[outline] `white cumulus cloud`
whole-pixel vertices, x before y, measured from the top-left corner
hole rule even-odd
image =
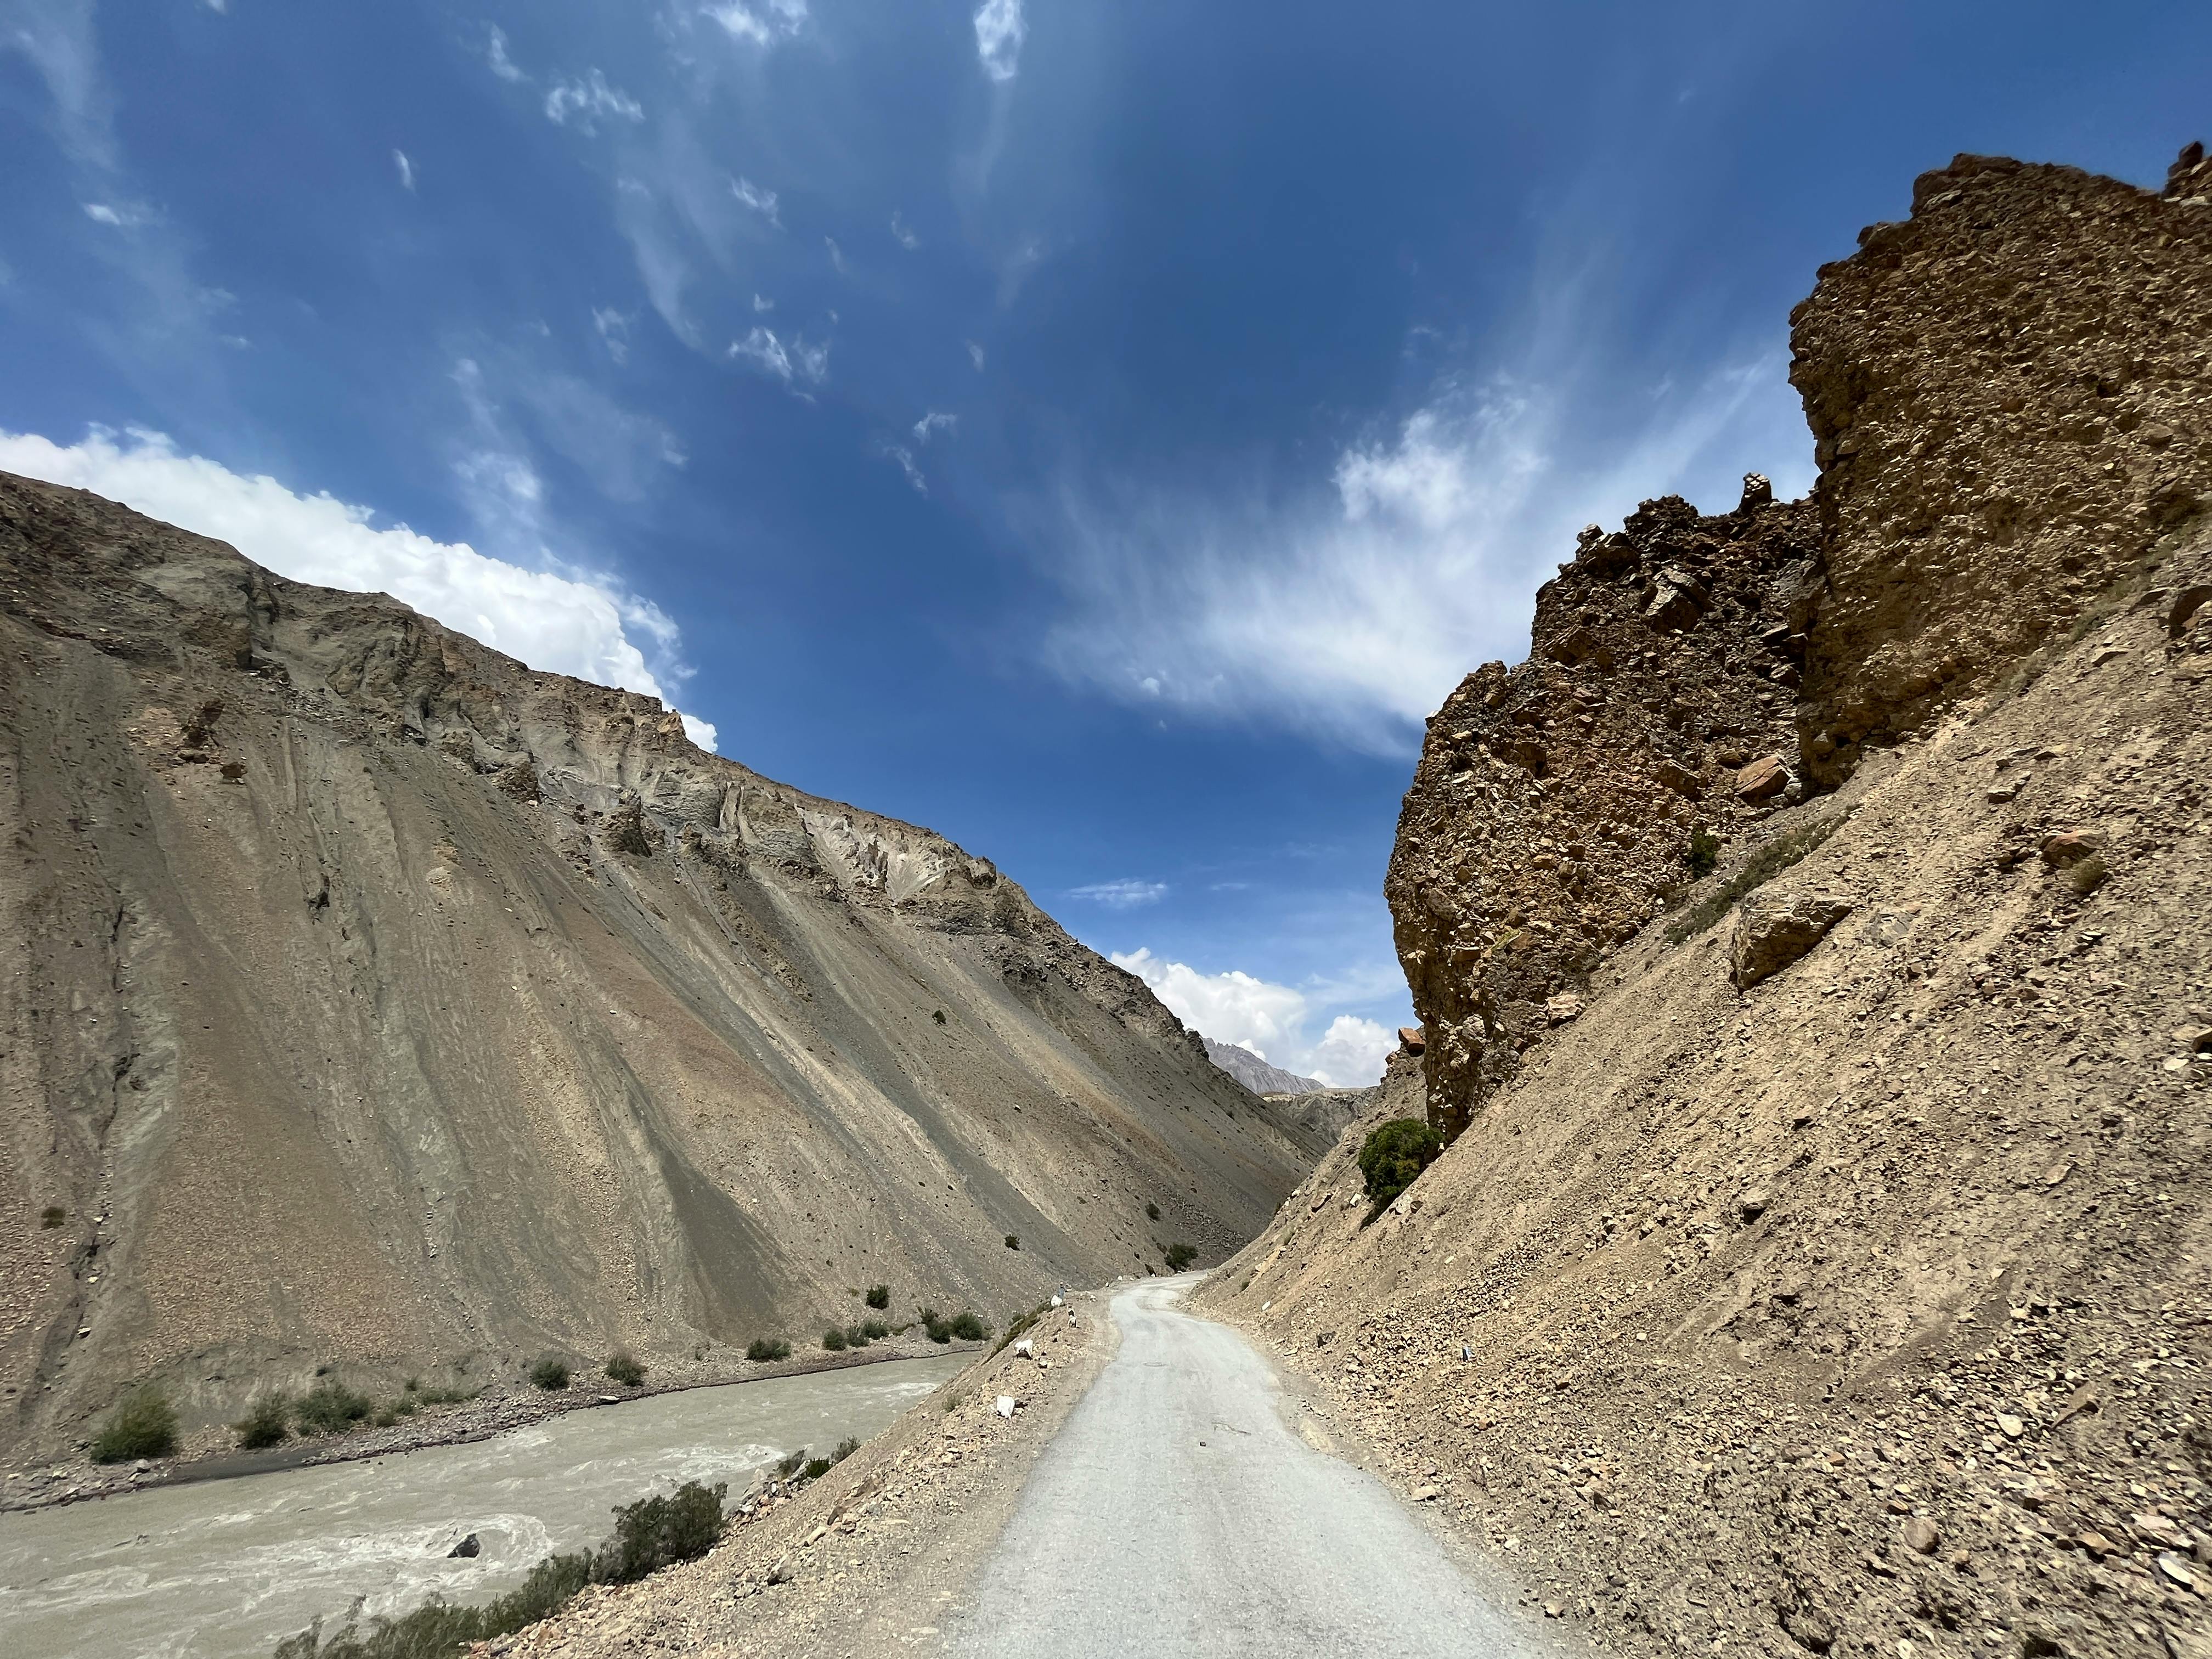
[[[1317,1041],[1309,1040],[1308,1027],[1316,1014],[1311,997],[1293,987],[1270,982],[1236,969],[1206,975],[1181,962],[1165,960],[1142,947],[1130,953],[1111,952],[1112,962],[1144,980],[1164,1005],[1186,1024],[1217,1042],[1243,1047],[1277,1066],[1336,1087],[1362,1087],[1377,1081],[1395,1036],[1377,1022],[1347,1014],[1336,1015]]]
[[[1019,57],[1027,31],[1022,0],[985,0],[973,16],[979,61],[988,78],[1002,83],[1012,80],[1018,71]]]
[[[341,501],[327,493],[301,495],[267,475],[243,476],[205,458],[184,455],[164,434],[137,428],[120,434],[96,427],[79,443],[62,447],[40,435],[0,431],[0,468],[115,499],[152,517],[227,542],[251,560],[294,580],[349,591],[386,592],[421,612],[538,668],[665,698],[629,626],[673,634],[665,615],[604,580],[535,570],[478,553],[465,543],[440,543],[403,526],[377,526],[371,509]],[[536,479],[511,473],[489,482],[490,487],[535,498]],[[685,727],[702,747],[714,749],[717,733],[710,724],[685,717]]]
[[[644,111],[636,100],[609,84],[601,70],[592,67],[581,80],[556,82],[548,93],[544,105],[545,117],[558,125],[572,125],[587,134],[595,132],[600,118],[617,118],[635,123],[644,119]]]

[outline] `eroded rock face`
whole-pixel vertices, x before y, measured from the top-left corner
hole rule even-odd
[[[1793,371],[1816,441],[1828,581],[1810,637],[1800,726],[1806,763],[1822,783],[1846,776],[1864,746],[1911,730],[2044,643],[2212,496],[2212,223],[2205,161],[2194,145],[2176,165],[2164,196],[2072,168],[1967,155],[1917,180],[1910,220],[1868,228],[1856,255],[1822,268],[1816,291],[1793,313]]]
[[[1645,502],[1618,533],[1584,531],[1575,559],[1539,592],[1531,659],[1510,671],[1494,662],[1468,677],[1433,719],[1403,810],[1387,885],[1399,951],[1425,1030],[1431,1122],[1449,1138],[1464,1127],[1480,1099],[1504,1079],[1612,946],[1634,933],[1691,876],[1686,860],[1692,829],[1747,820],[1796,788],[1784,765],[1746,799],[1737,780],[1754,757],[1787,750],[1804,611],[1817,578],[1817,524],[1808,503],[1776,504],[1766,480],[1753,474],[1735,513],[1704,518],[1680,497]]]

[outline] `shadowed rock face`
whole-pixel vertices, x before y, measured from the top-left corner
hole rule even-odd
[[[1172,1239],[1218,1256],[1256,1230],[1319,1148],[1224,1076],[1142,983],[1077,945],[993,866],[927,830],[799,793],[696,749],[655,700],[532,672],[382,597],[333,592],[280,580],[228,550],[82,493],[0,477],[0,1374],[15,1436],[64,1436],[133,1377],[160,1376],[198,1422],[233,1413],[258,1383],[292,1384],[325,1361],[396,1376],[471,1356],[499,1363],[544,1347],[669,1352],[780,1333],[801,1339],[859,1309],[848,1287],[888,1282],[896,1299],[1004,1316],[1065,1282],[1141,1270]]]

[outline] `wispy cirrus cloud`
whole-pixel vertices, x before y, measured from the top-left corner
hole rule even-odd
[[[596,133],[599,121],[613,118],[637,124],[644,119],[644,108],[635,99],[610,84],[600,70],[593,67],[580,80],[556,82],[548,92],[544,106],[546,118],[556,125],[571,125],[587,134]]]
[[[413,162],[403,150],[394,148],[391,154],[402,187],[411,194],[416,189],[416,169]]]
[[[485,47],[486,63],[495,78],[510,83],[526,83],[530,78],[513,60],[509,53],[507,38],[503,30],[495,25],[489,27]]]
[[[1081,902],[1102,904],[1115,908],[1129,908],[1158,902],[1167,896],[1170,887],[1164,882],[1133,878],[1121,878],[1083,885],[1068,890],[1067,896]]]
[[[790,386],[800,381],[818,384],[826,378],[830,349],[827,343],[811,345],[798,335],[787,339],[765,325],[755,325],[744,338],[733,343],[729,349],[731,357],[746,362]]]
[[[701,12],[720,27],[733,39],[766,48],[801,33],[810,15],[806,0],[727,0],[724,3],[706,5]]]
[[[901,212],[895,210],[890,217],[890,224],[892,235],[902,247],[909,252],[918,250],[921,245],[921,238],[906,223]]]
[[[1411,415],[1342,446],[1326,475],[1285,498],[1254,483],[1242,495],[1120,483],[1068,483],[1042,519],[1068,610],[1047,636],[1046,658],[1066,676],[1130,702],[1206,718],[1267,720],[1368,752],[1398,755],[1417,748],[1423,719],[1468,670],[1487,656],[1517,657],[1526,646],[1527,596],[1538,570],[1571,553],[1576,529],[1589,520],[1617,520],[1643,497],[1757,462],[1786,494],[1809,483],[1808,458],[1779,348],[1747,353],[1696,381],[1654,388],[1636,424],[1602,457],[1583,435],[1593,394],[1570,361],[1544,362],[1470,384],[1447,380]]]
[[[927,443],[935,432],[951,433],[957,425],[957,416],[949,412],[932,410],[925,414],[911,428],[917,443]]]
[[[750,179],[739,176],[731,181],[732,195],[744,207],[781,228],[777,192],[754,185]]]

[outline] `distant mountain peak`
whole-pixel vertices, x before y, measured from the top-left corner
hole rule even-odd
[[[1230,1073],[1255,1094],[1279,1093],[1299,1094],[1324,1091],[1330,1086],[1323,1082],[1291,1073],[1272,1065],[1249,1049],[1241,1046],[1224,1043],[1207,1037],[1202,1039],[1208,1056],[1217,1066]]]

